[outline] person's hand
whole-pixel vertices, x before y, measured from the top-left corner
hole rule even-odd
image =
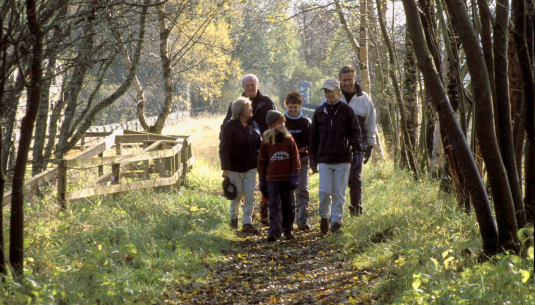
[[[267,182],[265,177],[259,177],[259,183],[258,187],[261,192],[263,197],[268,198],[268,193]]]
[[[306,153],[307,149],[307,147],[305,146],[301,148],[297,151],[300,153]]]
[[[373,150],[373,146],[368,146],[367,149],[364,154],[364,159],[363,163],[366,164],[368,162],[370,157],[371,157]]]
[[[222,177],[225,179],[229,178],[230,172],[229,170],[223,170]]]
[[[295,173],[291,173],[290,184],[290,189],[292,190],[294,190],[298,187],[299,183],[299,174],[294,172]]]
[[[316,161],[316,158],[314,156],[310,156],[310,167],[312,171],[312,174],[314,174],[318,173],[318,165]]]
[[[359,164],[361,160],[361,152],[356,150],[354,151],[353,152],[352,168],[351,169],[352,171],[356,169]]]

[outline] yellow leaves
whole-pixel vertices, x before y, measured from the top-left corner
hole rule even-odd
[[[421,273],[415,273],[414,275],[413,273],[413,278],[412,287],[414,290],[418,290],[422,282],[421,279]]]
[[[349,300],[349,302],[352,304],[356,304],[356,300],[352,297],[350,295]]]
[[[394,262],[400,266],[403,266],[405,263],[405,259],[402,257],[401,257]]]
[[[531,275],[529,271],[521,269],[520,272],[522,276],[522,283],[526,283],[529,279]]]

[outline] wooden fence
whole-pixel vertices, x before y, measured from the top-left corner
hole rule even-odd
[[[57,168],[51,168],[29,179],[24,185],[32,191],[44,183],[48,183],[57,178],[58,200],[61,206],[65,208],[68,201],[99,195],[109,194],[138,189],[165,186],[183,182],[184,177],[191,169],[195,161],[192,150],[193,137],[188,135],[162,135],[126,130],[116,130],[115,132],[87,133],[85,137],[109,135],[97,144],[69,158],[60,160]],[[69,170],[86,170],[91,168],[98,168],[98,178],[94,179],[89,187],[67,191]],[[123,146],[135,145],[144,147],[141,153],[123,154]],[[115,156],[104,157],[104,152],[114,147],[115,145]],[[11,201],[11,192],[7,192],[3,199],[4,205]],[[104,166],[111,166],[111,171],[104,173]],[[150,179],[153,173],[159,177]],[[138,170],[142,162],[142,171]],[[136,178],[141,180],[131,181]]]

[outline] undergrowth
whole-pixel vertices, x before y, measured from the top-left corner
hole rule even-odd
[[[134,191],[106,197],[93,197],[68,204],[68,212],[63,212],[54,204],[53,193],[43,199],[36,197],[25,203],[25,261],[24,278],[19,284],[7,276],[0,285],[0,304],[76,304],[161,303],[173,287],[193,281],[202,282],[208,269],[224,261],[229,249],[238,238],[228,226],[228,201],[221,197],[221,172],[216,157],[217,136],[220,118],[210,118],[195,135],[195,168],[188,176],[185,186],[162,190]],[[365,166],[363,173],[364,189],[364,215],[357,218],[345,218],[342,233],[330,236],[326,240],[340,248],[356,269],[366,269],[369,275],[360,279],[368,284],[362,293],[369,294],[368,304],[535,304],[535,295],[533,256],[533,228],[524,229],[518,234],[527,246],[522,253],[504,253],[484,261],[480,260],[481,240],[475,215],[468,215],[456,207],[455,198],[440,192],[438,182],[428,179],[416,183],[407,172],[395,169],[391,162]],[[311,205],[318,205],[318,175],[311,176]],[[10,232],[6,229],[6,250]],[[9,208],[4,206],[4,213],[9,217]]]

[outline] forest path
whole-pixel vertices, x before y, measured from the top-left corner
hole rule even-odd
[[[202,274],[202,280],[178,287],[175,296],[170,296],[169,304],[176,304],[365,304],[370,303],[368,281],[377,275],[368,270],[355,268],[348,259],[347,250],[338,249],[333,241],[339,233],[323,235],[319,230],[319,217],[315,211],[311,211],[311,230],[305,232],[301,231],[294,225],[295,240],[287,241],[282,237],[278,242],[267,243],[268,227],[261,225],[257,219],[254,223],[261,232],[260,236],[248,235],[236,230],[239,240],[229,248],[226,261],[217,265],[207,274]],[[354,252],[359,250],[351,249],[348,252]]]

